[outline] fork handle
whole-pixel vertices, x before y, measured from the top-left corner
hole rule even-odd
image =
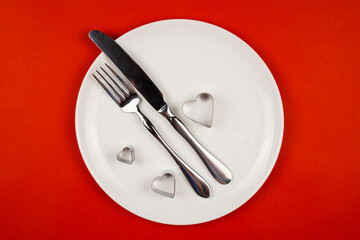
[[[211,190],[207,182],[178,156],[165,141],[156,129],[148,118],[138,109],[136,113],[139,118],[143,124],[149,131],[164,147],[172,157],[180,168],[182,172],[193,189],[198,195],[204,198],[208,198],[210,195]]]
[[[186,127],[171,111],[169,107],[166,105],[158,111],[165,117],[183,138],[188,142],[198,155],[201,159],[210,172],[217,181],[222,184],[227,184],[232,180],[232,175],[229,169],[214,156],[201,145],[190,132]]]

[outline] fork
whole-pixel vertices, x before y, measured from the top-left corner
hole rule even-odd
[[[123,111],[129,113],[129,112],[136,113],[140,120],[146,128],[162,145],[168,152],[175,161],[179,167],[189,183],[195,192],[200,196],[207,199],[210,195],[210,188],[207,182],[185,162],[181,159],[165,141],[150,121],[140,110],[138,106],[140,102],[140,99],[138,95],[131,86],[118,75],[109,65],[105,63],[106,67],[111,71],[112,75],[108,72],[102,67],[99,68],[102,70],[95,70],[98,76],[97,78],[96,74],[92,74],[93,77],[116,103]],[[119,81],[114,80],[118,79]]]

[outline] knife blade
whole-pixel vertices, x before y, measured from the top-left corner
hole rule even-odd
[[[130,56],[126,51],[111,38],[105,34],[97,30],[90,31],[89,36],[94,43],[98,46],[126,77],[130,82],[150,104],[155,109],[170,122],[170,123],[184,139],[188,142],[198,155],[215,179],[222,184],[227,184],[232,180],[232,175],[229,169],[207,150],[200,144],[181,121],[175,116],[166,103],[163,98],[163,94],[161,92],[147,75],[135,61]]]
[[[105,34],[101,32],[96,30],[92,30],[89,34],[89,36],[92,40],[105,54],[120,70],[150,104],[158,111],[166,104],[163,99],[163,95],[160,91],[147,75],[140,67],[127,53],[124,49],[120,46],[111,38]]]

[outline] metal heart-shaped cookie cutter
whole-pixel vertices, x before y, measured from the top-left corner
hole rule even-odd
[[[186,101],[183,105],[182,110],[184,115],[188,118],[193,121],[209,128],[212,126],[214,110],[214,100],[212,96],[208,93],[200,93],[196,98],[195,100]]]
[[[129,146],[125,146],[121,152],[117,153],[116,158],[119,161],[128,164],[132,164],[135,159],[135,157],[134,148],[132,146],[128,145]]]
[[[151,185],[152,190],[157,193],[167,197],[172,198],[175,196],[175,176],[173,172],[169,170],[165,170],[160,178],[160,176],[154,178]]]

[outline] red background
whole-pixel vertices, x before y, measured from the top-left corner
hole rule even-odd
[[[73,238],[130,239],[134,238],[183,239],[195,237],[248,239],[360,239],[360,180],[359,102],[360,88],[359,52],[360,38],[360,1],[256,1],[158,1],[28,1],[0,0],[0,7],[0,114],[0,239],[62,239]],[[87,34],[92,29],[98,29],[117,37],[132,29],[147,23],[171,18],[183,18],[200,20],[220,26],[236,34],[256,50],[272,71],[282,96],[285,116],[285,128],[283,145],[277,162],[272,173],[261,189],[244,205],[226,216],[208,223],[190,226],[171,226],[151,222],[134,215],[112,201],[95,182],[85,166],[77,146],[74,123],[76,99],[84,75],[99,51],[88,38]]]

